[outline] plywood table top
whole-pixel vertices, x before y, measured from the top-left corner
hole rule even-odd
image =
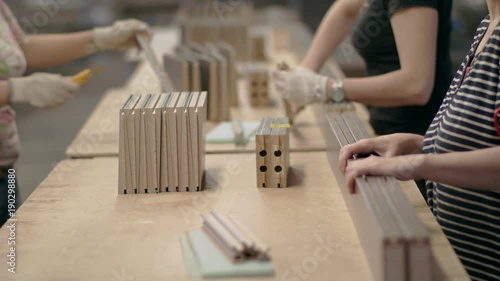
[[[229,214],[245,224],[270,246],[276,272],[275,276],[254,280],[284,280],[305,275],[312,280],[331,280],[333,275],[340,280],[370,280],[368,267],[344,202],[323,153],[317,152],[291,153],[293,172],[292,187],[280,189],[259,189],[255,187],[255,157],[249,154],[207,155],[207,189],[197,193],[176,193],[125,195],[117,195],[117,158],[103,158],[68,160],[62,161],[32,194],[17,213],[17,274],[11,275],[4,269],[0,269],[0,280],[110,280],[123,273],[137,280],[187,280],[182,253],[179,240],[186,231],[201,229],[201,214],[213,210]],[[7,243],[0,243],[0,264],[5,268],[6,262]],[[1,228],[0,239],[7,239],[7,228]]]
[[[290,187],[281,189],[256,189],[255,156],[250,154],[215,154],[207,156],[206,190],[196,193],[175,193],[124,195],[117,195],[117,158],[74,159],[62,161],[30,196],[17,213],[17,273],[13,275],[0,268],[0,280],[112,280],[123,273],[137,280],[187,280],[179,239],[187,231],[199,229],[201,225],[201,214],[213,210],[229,214],[248,226],[271,247],[276,272],[275,276],[256,280],[291,280],[307,276],[308,280],[331,280],[332,276],[339,280],[371,280],[368,266],[345,204],[324,152],[291,153],[291,166]],[[468,280],[464,270],[444,235],[413,182],[404,182],[403,189],[432,235],[433,252],[448,280]],[[6,266],[7,243],[0,243],[0,265]],[[8,229],[0,229],[0,240],[7,241]]]

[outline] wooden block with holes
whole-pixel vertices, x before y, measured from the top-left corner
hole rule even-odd
[[[269,117],[262,120],[256,133],[256,162],[257,186],[263,188],[272,187],[276,188],[287,187],[287,179],[289,167],[289,129],[288,118],[273,118]]]
[[[250,97],[250,104],[255,107],[265,106],[269,106],[271,104],[269,94],[269,72],[265,66],[257,65],[249,65],[248,70],[248,90]]]

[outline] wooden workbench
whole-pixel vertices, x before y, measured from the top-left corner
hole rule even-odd
[[[149,64],[142,62],[127,83],[125,87],[108,91],[101,100],[80,131],[66,150],[66,155],[71,158],[86,158],[112,156],[118,156],[118,144],[119,110],[128,95],[160,92],[160,86]],[[326,145],[321,135],[320,129],[317,125],[313,109],[309,107],[298,115],[295,126],[290,130],[290,151],[325,151]],[[240,78],[238,82],[238,89],[240,105],[236,108],[231,108],[231,114],[243,121],[260,121],[263,117],[274,116],[285,116],[285,111],[281,98],[272,85],[270,87],[270,94],[274,106],[254,108],[250,105],[248,92],[245,78]],[[224,144],[206,143],[206,153],[250,153],[255,151],[255,142],[250,142],[245,145],[237,145],[232,143]],[[267,63],[270,69],[278,62],[286,61],[291,65],[296,65],[298,61],[297,55],[290,51],[270,52],[271,61]],[[176,39],[176,33],[169,29],[165,31],[156,33],[160,42],[164,41],[162,37],[169,36]],[[214,128],[217,124],[209,122],[208,130]]]
[[[338,186],[328,163],[325,152],[291,152],[292,177],[290,189],[259,189],[255,187],[255,154],[236,154],[240,152],[253,152],[253,145],[239,149],[231,145],[207,145],[207,152],[227,154],[211,154],[206,156],[207,178],[207,189],[197,193],[178,193],[117,195],[117,157],[63,160],[26,201],[17,214],[17,273],[13,275],[0,268],[0,280],[75,280],[187,280],[179,239],[187,231],[199,229],[201,225],[200,214],[212,210],[228,213],[247,225],[271,247],[276,274],[272,277],[254,280],[372,280],[366,260]],[[103,98],[67,151],[69,157],[118,156],[118,111],[128,94],[158,91],[158,83],[147,64],[141,64],[125,87],[111,90]],[[433,252],[444,274],[443,280],[465,281],[469,279],[434,217],[423,200],[413,182],[403,183],[405,192],[432,235]],[[324,150],[325,143],[317,125],[325,120],[315,106],[302,113],[292,131],[291,144],[293,150]],[[292,36],[296,50],[280,50],[280,55],[302,57],[310,39],[310,32],[290,23],[288,28],[300,31]],[[279,105],[273,110],[255,109],[245,105],[233,112],[245,120],[257,120],[267,115],[284,114]],[[0,229],[0,263],[5,266],[7,247],[7,228]],[[330,73],[337,76],[338,69],[330,64]],[[359,115],[366,121],[366,112],[360,110]],[[157,42],[156,47],[162,50],[165,45]],[[277,54],[272,54],[276,61],[280,59]],[[287,57],[292,65],[294,58]]]
[[[247,154],[207,155],[207,189],[198,193],[176,193],[125,195],[117,195],[117,158],[99,158],[62,161],[30,196],[17,213],[17,272],[14,276],[5,270],[8,243],[0,242],[0,280],[112,280],[123,274],[135,280],[187,280],[179,239],[187,231],[199,229],[201,225],[200,214],[213,210],[230,214],[249,227],[270,246],[276,273],[273,277],[240,280],[284,280],[303,275],[312,280],[371,280],[367,263],[341,194],[323,152],[291,153],[292,172],[291,187],[280,189],[256,189],[255,168],[255,156]],[[434,251],[449,280],[466,280],[464,271],[439,227],[413,185],[409,185],[405,190],[432,232]],[[7,241],[7,228],[1,228],[0,241]]]

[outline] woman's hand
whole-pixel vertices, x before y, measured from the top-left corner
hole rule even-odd
[[[404,155],[422,153],[423,137],[418,135],[398,133],[399,134],[395,134],[366,139],[359,141],[351,145],[343,147],[340,151],[339,158],[339,168],[344,174],[347,166],[347,161],[355,155],[362,154],[377,154],[378,156],[387,158]]]
[[[27,103],[35,107],[42,108],[53,108],[63,104],[72,97],[74,92],[80,88],[78,84],[74,82],[72,82],[70,77],[64,77],[58,74],[42,73],[35,73],[29,76],[9,79],[10,101],[12,103]]]
[[[423,154],[414,154],[416,155],[396,156],[398,157],[387,158],[376,156],[371,156],[365,159],[350,161],[346,168],[344,173],[347,185],[350,193],[355,194],[355,178],[362,176],[390,176],[402,181],[405,181],[419,178],[419,171],[423,164],[425,155]]]
[[[144,22],[134,19],[129,19],[125,20],[120,20],[115,22],[112,26],[93,28],[93,40],[98,51],[109,50],[125,50],[133,47],[137,47],[136,35],[139,33],[144,33],[151,37],[152,33],[150,27]]]
[[[291,71],[284,71],[276,70],[273,72],[275,87],[284,99],[300,107],[316,102],[322,102],[326,100],[326,96],[327,82],[328,78],[320,75],[308,69],[302,67],[298,67]]]

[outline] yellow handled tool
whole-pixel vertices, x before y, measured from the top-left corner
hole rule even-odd
[[[94,68],[90,69],[86,69],[73,76],[72,76],[71,80],[81,86],[82,86],[88,82],[92,76],[102,70],[102,67],[101,66]]]

